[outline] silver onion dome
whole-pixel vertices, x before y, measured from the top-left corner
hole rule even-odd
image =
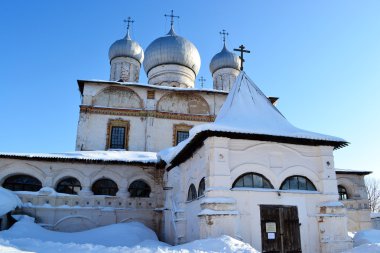
[[[122,39],[115,41],[111,46],[109,50],[109,58],[110,62],[113,59],[117,57],[129,57],[134,59],[141,63],[143,62],[144,57],[144,53],[142,48],[136,41],[132,40],[130,36],[128,31],[125,37]]]
[[[227,49],[225,45],[224,45],[223,49],[213,57],[210,63],[209,67],[212,74],[219,69],[224,68],[232,68],[238,70],[240,70],[240,60],[238,56],[232,52]]]
[[[196,47],[188,40],[182,37],[177,35],[172,28],[171,28],[168,34],[155,40],[149,45],[145,51],[145,59],[143,63],[145,72],[148,73],[153,68],[160,65],[167,64],[176,64],[188,67],[197,75],[199,71],[201,62],[199,53]]]

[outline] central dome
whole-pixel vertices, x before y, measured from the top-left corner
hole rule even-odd
[[[148,47],[145,51],[145,59],[143,63],[144,69],[147,75],[152,68],[162,65],[167,64],[176,64],[190,68],[196,76],[198,74],[200,67],[201,62],[199,53],[196,47],[188,40],[182,37],[177,35],[172,27],[168,34],[153,41]]]

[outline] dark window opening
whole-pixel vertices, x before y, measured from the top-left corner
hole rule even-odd
[[[273,189],[273,187],[269,180],[267,179],[263,176],[259,174],[253,173],[247,173],[242,175],[237,179],[236,179],[232,186],[233,188],[238,187],[261,188],[264,188]]]
[[[197,194],[196,189],[194,185],[195,184],[191,184],[188,191],[187,201],[191,201],[197,199]]]
[[[125,127],[117,127],[113,126],[111,130],[111,136],[110,145],[110,149],[125,149]]]
[[[38,191],[42,188],[42,184],[37,178],[27,175],[14,175],[16,176],[11,176],[6,179],[2,185],[5,188],[14,191],[30,191],[34,192]]]
[[[149,197],[151,190],[150,186],[148,184],[141,180],[137,180],[133,182],[132,182],[128,189],[129,193],[130,193],[130,197]]]
[[[202,178],[199,184],[198,193],[198,197],[204,196],[205,188],[205,178]]]
[[[310,180],[305,177],[301,176],[291,176],[293,177],[288,177],[282,184],[280,188],[282,190],[302,190],[313,191],[317,191],[315,186],[314,185]]]
[[[346,188],[340,185],[338,185],[338,188],[339,200],[347,200],[348,198],[348,196]]]
[[[109,179],[98,179],[92,186],[92,190],[95,196],[96,195],[106,195],[115,196],[118,191],[118,187],[116,183],[113,181]]]
[[[80,183],[77,179],[72,177],[67,177],[69,178],[65,178],[58,182],[56,189],[57,192],[61,193],[72,194],[77,195],[82,188]]]
[[[189,136],[189,132],[187,131],[177,131],[177,143],[175,144],[178,144],[183,141],[187,139]]]

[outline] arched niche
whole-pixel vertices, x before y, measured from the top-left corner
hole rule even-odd
[[[209,106],[206,100],[201,96],[191,93],[184,92],[182,93],[176,93],[172,92],[165,95],[158,101],[157,106],[157,111],[167,112],[187,114],[210,115],[210,111]]]
[[[137,93],[130,89],[126,87],[116,87],[112,86],[104,89],[94,96],[93,101],[93,106],[109,107],[114,108],[142,109],[143,107],[143,101]]]

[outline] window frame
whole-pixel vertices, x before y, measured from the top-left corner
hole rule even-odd
[[[129,136],[130,124],[128,120],[116,119],[110,119],[108,122],[107,127],[106,146],[106,150],[119,150],[111,148],[112,135],[112,131],[113,127],[124,127],[125,129],[124,144],[124,148],[118,149],[121,150],[128,150],[128,144]]]
[[[200,180],[198,190],[198,198],[206,196],[205,195],[205,177],[204,177]],[[202,188],[202,192],[201,190]]]
[[[119,190],[119,188],[116,182],[113,180],[109,178],[100,178],[98,179],[92,183],[91,189],[93,193],[93,195],[98,195],[103,196],[101,195],[108,196],[116,196],[116,195]],[[106,194],[99,194],[95,193],[94,188],[95,184],[99,182],[100,181],[106,181],[106,180],[114,183],[116,187],[108,187],[106,188],[108,193]],[[117,190],[113,193],[115,194],[108,194],[110,193],[109,190],[111,189],[115,189]]]
[[[80,181],[77,178],[73,177],[69,176],[71,177],[65,177],[60,179],[57,183],[55,189],[56,192],[61,193],[74,195],[78,195],[79,193],[82,189],[83,188]],[[63,181],[67,181],[65,180],[76,180],[78,184],[75,184],[65,185],[67,189],[69,189],[71,193],[66,192],[62,191],[61,192],[58,188]],[[74,189],[75,187],[79,187],[80,188],[78,192],[75,192]]]
[[[190,202],[196,200],[198,195],[197,194],[196,188],[194,184],[190,184],[189,189],[188,187],[187,202]],[[191,192],[191,196],[190,194]]]
[[[238,176],[235,180],[232,185],[232,188],[244,188],[261,189],[274,189],[273,185],[268,178],[267,178],[263,175],[258,173],[252,172],[242,173],[239,177]],[[252,185],[254,185],[254,180],[253,176],[257,176],[262,178],[263,182],[263,186],[264,184],[264,180],[268,183],[270,187],[263,187],[245,186],[235,186],[237,182],[241,179],[243,179],[243,185],[244,183],[244,177],[249,176],[247,175],[252,175]]]
[[[300,175],[293,175],[288,177],[281,183],[280,190],[288,190],[293,191],[291,190],[298,191],[318,191],[316,186],[315,185],[311,180],[304,176]],[[297,178],[297,189],[293,188],[290,188],[290,180],[296,178]],[[300,189],[300,185],[299,178],[301,178],[305,179],[305,181],[306,189]],[[289,182],[289,188],[287,189],[283,189],[284,185],[288,182]],[[308,189],[308,183],[312,184],[310,185],[315,189]]]
[[[349,199],[349,195],[347,190],[346,187],[343,186],[343,185],[339,185],[337,186],[338,190],[339,200],[347,200]],[[344,192],[340,190],[342,190],[343,188]],[[345,195],[345,198],[342,197]]]
[[[150,185],[148,183],[141,179],[136,179],[138,180],[134,180],[129,186],[128,189],[129,195],[130,193],[129,197],[134,198],[149,198],[152,191]],[[130,188],[132,187],[134,183],[140,183],[138,182],[142,182],[144,183],[146,187],[142,190],[145,191],[147,191],[147,194],[139,194],[141,195],[136,194],[132,194],[131,191],[132,190],[139,190],[139,188]]]
[[[178,141],[178,132],[189,132],[193,125],[183,124],[174,124],[173,127],[173,146],[175,146],[179,144]]]
[[[8,175],[2,183],[1,186],[4,188],[13,191],[22,191],[37,192],[43,187],[42,182],[37,178],[33,176],[26,174],[15,174],[13,175]],[[10,184],[12,183],[7,183],[7,181],[13,178],[17,178],[18,177],[23,177],[34,180],[35,181],[39,183],[35,184],[24,184],[12,182],[14,183]],[[22,190],[13,189],[15,188],[13,187],[12,188],[12,189],[5,187],[4,186],[4,184],[8,184],[13,185],[11,186],[18,185],[22,185]],[[25,189],[25,186],[33,186],[38,188],[39,186],[39,189],[31,190]]]

